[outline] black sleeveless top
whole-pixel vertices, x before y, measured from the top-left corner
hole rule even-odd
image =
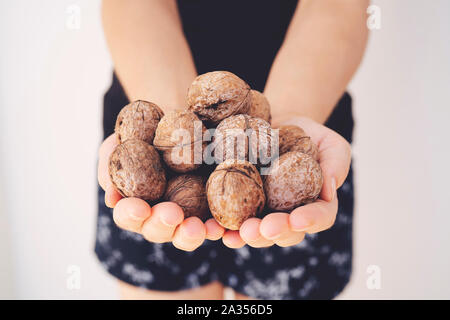
[[[226,70],[234,73],[246,81],[254,89],[263,91],[272,63],[282,43],[291,18],[297,5],[297,1],[289,0],[280,1],[276,0],[229,0],[225,1],[197,0],[190,1],[178,0],[179,10],[185,34],[192,51],[195,63],[199,74],[214,70]]]
[[[246,81],[254,89],[263,91],[271,66],[278,51],[282,44],[291,19],[297,5],[297,0],[205,0],[178,0],[178,6],[184,32],[192,53],[198,74],[219,70],[226,70],[234,73]],[[127,104],[128,100],[117,78],[114,75],[112,87],[105,96],[104,123],[104,133],[106,137],[113,133],[115,119],[121,108]],[[341,99],[326,124],[351,142],[353,125],[350,96],[346,93]]]

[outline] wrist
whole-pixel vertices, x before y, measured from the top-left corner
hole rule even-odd
[[[298,104],[295,106],[287,108],[278,108],[278,104],[272,105],[272,124],[275,126],[288,121],[293,118],[308,118],[313,120],[321,124],[325,123],[329,117],[333,109],[328,107],[310,104],[308,104],[304,108],[302,104]]]
[[[304,117],[309,118],[321,124],[325,123],[334,108],[334,104],[320,100],[316,95],[317,100],[313,96],[285,95],[281,96],[277,95],[272,92],[265,92],[264,93],[268,99],[271,106],[272,124],[274,126],[278,126],[282,123],[296,117]]]
[[[272,113],[272,119],[271,123],[272,127],[276,128],[287,123],[287,122],[291,122],[294,119],[300,118],[304,118],[305,116],[298,112],[287,111],[281,112],[283,111],[279,112]]]

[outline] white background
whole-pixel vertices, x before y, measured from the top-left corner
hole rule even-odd
[[[0,264],[0,298],[117,298],[115,281],[102,270],[93,253],[96,207],[96,183],[95,179],[97,148],[101,138],[101,115],[102,95],[110,83],[111,63],[101,30],[99,1],[26,0],[1,0],[0,5]],[[366,56],[360,69],[350,86],[354,99],[356,125],[354,150],[357,197],[355,217],[355,247],[354,270],[351,283],[339,298],[450,298],[450,169],[450,122],[450,18],[450,2],[445,0],[381,0],[372,2],[381,8],[381,29],[372,32]],[[68,276],[67,267],[77,265],[81,271],[81,290],[68,290],[66,284]],[[369,265],[379,266],[381,273],[381,290],[369,290],[366,285]],[[66,26],[68,17],[67,8],[74,3],[81,8],[80,30],[72,30]]]

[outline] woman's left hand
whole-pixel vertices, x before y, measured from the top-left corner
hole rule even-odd
[[[304,238],[306,233],[316,233],[330,228],[335,223],[338,207],[337,190],[343,183],[348,175],[351,159],[351,149],[349,143],[337,133],[321,124],[307,118],[294,118],[282,124],[291,124],[301,126],[317,145],[319,150],[319,161],[323,175],[323,186],[319,199],[312,203],[294,209],[290,214],[278,212],[268,214],[263,219],[253,218],[246,220],[238,231],[227,230],[223,236],[223,243],[231,248],[239,248],[247,244],[253,247],[267,247],[275,244],[284,247],[299,244]]]

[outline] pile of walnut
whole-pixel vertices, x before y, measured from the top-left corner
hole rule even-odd
[[[225,228],[237,231],[246,219],[260,215],[265,211],[289,211],[301,205],[315,201],[320,193],[323,181],[321,169],[317,161],[318,153],[317,147],[302,129],[296,126],[283,126],[279,128],[277,153],[274,149],[275,134],[270,127],[271,116],[268,100],[259,92],[251,89],[247,83],[232,73],[217,70],[198,76],[188,90],[186,110],[173,111],[166,114],[155,104],[139,100],[124,107],[118,115],[115,130],[119,144],[113,152],[109,161],[109,174],[114,185],[124,197],[136,197],[150,201],[162,200],[176,202],[184,211],[185,217],[196,216],[204,220],[211,214]],[[266,175],[261,176],[258,170],[265,165],[263,155],[272,162]],[[206,157],[209,151],[215,161]],[[247,132],[240,136],[234,132]],[[213,136],[210,129],[217,129]],[[208,144],[208,133],[212,142]]]

